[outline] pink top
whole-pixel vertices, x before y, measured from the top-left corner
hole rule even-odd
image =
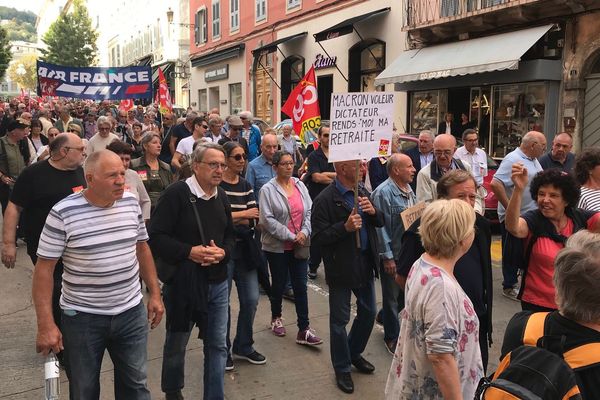
[[[292,195],[288,197],[288,202],[291,212],[291,220],[289,220],[287,227],[292,233],[297,234],[301,230],[303,219],[304,209],[302,200],[300,192],[298,188],[294,185],[294,190]],[[293,250],[293,241],[287,241],[284,245],[284,250]]]

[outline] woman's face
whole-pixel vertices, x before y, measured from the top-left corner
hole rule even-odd
[[[39,135],[41,133],[42,129],[42,127],[38,125],[32,125],[31,128],[31,132],[35,135]]]
[[[123,165],[125,169],[129,169],[130,164],[131,160],[131,155],[122,153],[123,154],[119,154],[120,159],[121,158]]]
[[[154,156],[158,156],[160,153],[161,149],[161,145],[160,141],[158,137],[154,136],[151,141],[146,144],[145,147],[145,151],[146,153]]]
[[[276,168],[276,173],[279,178],[289,178],[293,175],[294,161],[290,155],[284,155],[280,160]]]
[[[563,198],[561,190],[553,185],[548,184],[540,187],[537,194],[537,202],[540,212],[547,218],[553,220],[559,220],[564,214],[565,208],[567,207],[567,203]]]
[[[227,159],[228,169],[238,174],[242,172],[246,164],[246,157],[244,149],[240,147],[235,147],[230,154]]]
[[[133,133],[136,135],[140,135],[142,131],[142,127],[138,126],[139,125],[134,125],[133,128]]]

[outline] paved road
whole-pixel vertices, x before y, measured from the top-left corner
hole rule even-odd
[[[353,374],[356,389],[354,395],[346,395],[339,391],[335,385],[329,352],[327,287],[324,282],[323,272],[320,268],[317,280],[309,283],[309,304],[311,325],[326,342],[318,348],[309,348],[295,344],[296,331],[293,304],[285,300],[283,314],[289,335],[281,338],[272,335],[269,330],[270,310],[268,298],[261,296],[255,323],[255,347],[269,359],[266,365],[256,366],[240,361],[236,362],[235,371],[226,374],[225,390],[227,399],[237,400],[286,398],[284,399],[381,399],[391,359],[383,344],[383,331],[378,325],[374,330],[364,356],[376,366],[376,372],[372,375]],[[32,266],[22,245],[18,250],[17,267],[12,271],[0,266],[0,399],[21,400],[37,400],[43,398],[43,373],[42,358],[35,353],[34,345],[36,329],[34,312],[31,299],[31,288]],[[501,270],[499,266],[499,243],[496,237],[493,247],[494,261],[495,301],[494,309],[495,341],[490,356],[490,371],[495,369],[504,330],[509,319],[519,308],[519,304],[501,297]],[[202,342],[191,338],[188,348],[186,371],[187,382],[183,394],[189,399],[201,398],[202,391]],[[160,373],[162,358],[162,345],[164,338],[164,322],[150,334],[149,347],[149,385],[154,398],[163,399],[160,389]],[[112,365],[107,355],[102,368],[102,399],[112,399]],[[61,378],[62,398],[68,399],[68,386],[64,374]],[[237,298],[233,290],[232,295],[232,308],[237,316]],[[378,290],[378,302],[382,298]]]

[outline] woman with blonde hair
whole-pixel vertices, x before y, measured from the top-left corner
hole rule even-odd
[[[408,275],[405,290],[405,309],[400,313],[402,318],[400,335],[388,377],[385,393],[386,399],[416,398],[423,399],[472,399],[479,381],[483,374],[483,368],[479,346],[479,322],[472,303],[454,277],[454,265],[470,248],[474,238],[475,213],[472,207],[462,200],[435,200],[424,210],[419,231],[425,252],[414,264]]]

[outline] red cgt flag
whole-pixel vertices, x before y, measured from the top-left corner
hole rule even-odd
[[[162,69],[159,66],[158,70],[159,76],[159,110],[161,114],[172,111],[172,105],[169,91],[167,82],[164,76]]]
[[[131,110],[134,106],[134,103],[132,99],[123,99],[125,100],[121,100],[119,104],[119,110],[127,111]]]
[[[314,68],[312,65],[308,72],[290,94],[282,108],[282,112],[288,115],[292,120],[294,132],[296,132],[304,143],[309,143],[315,140],[312,131],[320,126],[320,113]]]

